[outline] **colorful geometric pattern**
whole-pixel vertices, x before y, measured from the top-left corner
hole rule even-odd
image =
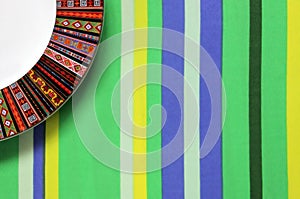
[[[83,9],[97,9],[102,8],[103,10],[103,1],[99,0],[57,0],[57,6],[58,10],[63,9],[74,9],[78,8]]]
[[[0,125],[1,131],[1,138],[3,139],[4,137],[16,134],[17,132],[12,119],[8,108],[3,96],[2,92],[0,92],[0,101],[1,121],[0,119],[1,127]],[[6,136],[3,135],[3,132],[6,132]],[[3,128],[5,130],[2,130],[2,126]]]
[[[80,87],[76,95],[48,120],[27,133],[0,144],[0,182],[2,182],[1,198],[94,199],[300,199],[300,124],[300,57],[300,0],[294,0],[152,0],[110,0],[105,4],[107,25],[103,30],[103,48],[106,41],[115,41],[114,45],[107,46],[106,51],[98,54],[86,80]],[[74,104],[87,108],[89,104],[95,106],[90,110],[98,119],[96,124],[101,124],[106,139],[119,150],[112,156],[109,150],[96,151],[112,159],[121,168],[130,168],[133,172],[112,168],[93,156],[93,151],[84,144],[83,135],[89,136],[98,131],[89,124],[90,119],[88,110],[78,111]],[[200,49],[200,45],[210,56],[220,73],[225,89],[226,95],[220,96],[222,92],[217,88],[219,96],[213,99],[206,82],[189,66],[191,57],[205,77],[205,53]],[[204,150],[203,144],[210,140],[207,136],[210,121],[213,116],[219,121],[225,117],[222,133],[213,148],[205,157],[201,156]],[[90,77],[98,77],[97,71],[103,66],[103,57],[115,54],[116,58],[107,69],[95,87],[95,95],[85,95],[92,86]],[[157,27],[161,34],[153,35],[151,31],[133,41],[116,35],[142,27]],[[150,48],[123,55],[121,50],[132,48],[141,42]],[[186,141],[191,133],[189,123],[196,118],[195,136],[191,145],[186,146]],[[134,173],[139,166],[150,168],[153,164],[160,166],[157,170],[139,173]],[[176,147],[167,155],[162,149],[177,137]],[[55,71],[72,72],[64,67],[57,67],[58,63],[54,62],[48,67]],[[128,97],[128,91],[134,91],[134,84],[138,81],[146,85]],[[178,150],[182,154],[167,166],[162,167]],[[175,31],[185,37],[172,38],[168,37],[168,30]],[[132,137],[137,130],[147,134],[147,139]],[[146,152],[147,156],[138,162],[135,154]],[[212,76],[214,89],[221,85],[218,78]],[[168,51],[172,46],[184,55],[180,56]],[[219,106],[212,112],[212,98]],[[189,40],[196,41],[198,49],[194,49]],[[194,91],[193,97],[186,95],[190,88]],[[153,160],[152,152],[158,152],[158,158]],[[83,133],[79,134],[78,126],[83,125]],[[52,60],[48,57],[43,55],[43,62]],[[84,120],[74,122],[74,115]],[[103,146],[102,139],[93,146]],[[193,100],[199,103],[199,107],[193,105]],[[140,70],[139,65],[145,66],[146,70]],[[153,49],[153,40],[158,48]],[[134,128],[137,124],[145,128]],[[221,129],[221,124],[214,126]],[[92,96],[96,103],[92,104]]]
[[[99,40],[99,36],[95,36],[88,34],[78,32],[74,31],[61,28],[57,27],[56,28],[55,26],[54,31],[61,33],[65,33],[63,34],[74,36],[72,37],[77,37],[81,39],[89,41],[95,43]]]
[[[62,45],[66,47],[68,47],[77,52],[89,56],[93,56],[97,46],[94,44],[79,40],[68,36],[62,35],[58,33],[53,33],[51,37],[51,42]]]
[[[61,17],[65,17],[63,24],[70,23],[74,30],[66,29],[69,26],[58,27],[59,24],[56,24],[50,41],[42,57],[30,71],[21,79],[0,91],[0,109],[1,113],[0,128],[0,140],[14,136],[38,124],[47,118],[63,104],[72,94],[80,82],[87,71],[93,57],[99,41],[101,30],[101,24],[103,20],[103,1],[57,1],[58,8],[62,8],[66,5],[72,5],[73,10],[67,11],[59,9],[57,12],[57,22]],[[85,30],[83,33],[81,29]]]
[[[3,139],[4,137],[1,125],[0,127],[0,138]]]
[[[57,18],[56,21],[56,26],[62,27],[68,29],[76,30],[79,31],[79,30],[82,31],[89,33],[94,33],[99,34],[102,28],[102,22],[88,21],[79,20],[75,19],[61,18]]]
[[[9,88],[11,92],[18,107],[20,108],[22,115],[24,118],[29,128],[33,126],[41,121],[41,118],[39,117],[28,99],[25,94],[17,83],[13,83],[13,84],[9,86]]]
[[[45,52],[45,56],[46,55],[55,61],[59,63],[64,66],[78,75],[82,77],[85,73],[87,68],[86,67],[79,64],[74,61],[73,61],[65,56],[60,54],[49,48],[47,48]]]
[[[55,43],[50,42],[48,47],[55,50],[60,53],[65,55],[66,56],[72,58],[70,59],[75,59],[78,63],[82,63],[83,65],[88,66],[91,64],[91,57],[88,57],[76,52],[71,50],[65,46],[62,46]]]
[[[58,10],[57,12],[57,16],[62,17],[74,18],[87,19],[97,19],[95,20],[102,18],[103,18],[102,13],[96,12],[89,11],[91,12],[85,11],[66,11]]]

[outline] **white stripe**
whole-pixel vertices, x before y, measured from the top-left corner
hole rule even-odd
[[[121,62],[120,99],[120,125],[121,129],[120,136],[120,143],[121,149],[132,153],[133,147],[133,142],[132,137],[128,134],[132,134],[133,130],[132,123],[133,107],[132,100],[129,100],[133,92],[133,73],[132,73],[134,58],[133,53],[129,53],[121,57]],[[121,199],[133,199],[133,175],[129,172],[133,170],[133,156],[128,157],[128,155],[125,156],[121,150],[120,165],[121,171],[120,176],[121,186]],[[134,0],[122,0],[122,32],[133,30],[134,26]],[[134,49],[134,40],[133,35],[129,34],[123,34],[122,39],[122,44],[121,48],[123,52],[129,49]]]
[[[185,78],[184,87],[184,131],[185,149],[187,149],[184,155],[185,193],[185,198],[194,199],[200,199],[200,160],[199,156],[200,152],[200,144],[199,121],[200,114],[199,111],[200,101],[199,97],[200,89],[199,83],[200,79],[200,24],[200,0],[185,0],[185,35],[187,38],[185,38],[185,69],[184,73]],[[188,38],[199,44],[199,49],[192,48],[191,43]],[[191,65],[190,63],[195,63],[195,65]],[[195,107],[195,102],[197,103],[197,107]]]
[[[19,199],[26,199],[33,198],[33,166],[34,156],[33,135],[33,130],[31,130],[19,136]]]

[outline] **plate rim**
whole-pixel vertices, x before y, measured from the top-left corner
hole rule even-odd
[[[89,71],[92,66],[98,51],[99,47],[103,34],[103,29],[105,20],[105,2],[104,0],[86,0],[86,5],[81,7],[81,0],[56,0],[56,6],[55,23],[47,46],[45,50],[40,58],[37,62],[26,74],[16,81],[10,85],[4,88],[0,89],[0,142],[16,137],[25,133],[29,131],[44,122],[56,113],[62,107],[69,101],[72,96],[77,90],[86,77]],[[39,117],[39,120],[33,122],[32,126],[27,127],[23,130],[16,128],[14,134],[8,134],[11,133],[6,131],[4,126],[7,120],[4,121],[3,117],[6,117],[9,113],[11,117],[10,122],[12,123],[8,126],[17,125],[15,121],[15,116],[11,110],[11,108],[7,101],[4,97],[4,90],[10,91],[10,96],[14,102],[16,106],[22,113],[19,112],[19,115],[26,112],[17,102],[18,98],[15,96],[19,93],[13,93],[12,89],[16,88],[15,85],[17,84],[21,93],[23,90],[21,99],[25,98],[30,103],[32,110],[32,100],[27,99],[28,95],[24,91],[18,84],[19,81],[24,81],[25,76],[28,76],[29,72],[33,70],[42,60],[43,56],[47,56],[46,52],[49,47],[56,28],[73,33],[75,36],[77,33],[77,37],[73,37],[69,35],[61,35],[76,41],[82,41],[86,43],[91,43],[87,41],[88,36],[94,37],[93,35],[99,39],[94,40],[95,44],[92,56],[86,55],[84,58],[90,57],[90,63],[86,67],[84,72],[81,76],[76,73],[74,82],[77,78],[78,84],[73,84],[74,88],[70,90],[72,92],[64,98],[61,103],[54,110],[44,117],[38,114],[34,108],[33,110],[35,114],[30,115],[27,119],[33,115],[35,115]],[[85,17],[77,18],[65,17],[65,21],[69,19],[69,21],[74,20],[76,21],[72,23],[73,26],[75,29],[66,29],[62,26],[57,26],[58,18],[60,17],[58,13],[62,10],[61,12],[73,12],[73,14],[79,14],[79,12],[85,12],[84,9],[91,12],[95,10],[95,13],[100,15],[102,18],[94,18],[94,20],[90,20],[90,18],[83,18]],[[75,32],[76,27],[74,24],[79,21],[83,21],[88,19],[86,25],[90,24],[93,28],[97,28],[95,27],[89,22],[93,22],[101,24],[98,35],[94,34],[90,35],[88,30],[84,33],[80,31]],[[73,6],[69,7],[63,7],[59,6],[59,3],[68,3],[73,1]],[[2,115],[3,105],[6,102],[6,108],[4,108],[8,113],[4,116]],[[55,64],[66,70],[66,66],[55,62],[55,60],[52,60]],[[86,40],[81,40],[78,34],[86,35]],[[46,76],[42,75],[45,82],[49,84],[49,77],[45,79]],[[68,58],[68,57],[54,50],[52,50],[63,57]],[[76,61],[69,57],[69,61],[76,63]],[[93,5],[87,6],[88,2],[93,2]],[[81,66],[84,66],[82,61],[82,63],[77,63]],[[73,53],[77,50],[68,50]],[[99,6],[95,5],[97,1],[99,2]],[[83,28],[82,24],[79,28]],[[22,121],[27,126],[26,122]],[[75,3],[78,5],[75,7]],[[82,55],[84,53],[78,53]],[[61,84],[63,82],[58,82]],[[48,65],[44,63],[45,65],[50,66]],[[56,34],[60,34],[61,32]],[[49,88],[53,88],[53,86]],[[67,24],[70,25],[71,23]],[[24,120],[24,114],[23,117]]]

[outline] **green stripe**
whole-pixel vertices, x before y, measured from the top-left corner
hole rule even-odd
[[[185,47],[184,51],[185,55],[184,72],[185,81],[184,82],[184,145],[186,150],[184,156],[184,190],[185,198],[200,198],[200,156],[199,158],[200,150],[200,133],[198,128],[200,116],[199,112],[200,108],[200,80],[199,76],[200,68],[200,47],[197,49],[193,49],[193,43],[189,40],[193,40],[195,43],[200,45],[200,10],[200,0],[185,0]],[[199,106],[195,107],[195,102]]]
[[[227,107],[224,127],[222,136],[223,144],[223,191],[224,199],[250,199],[249,158],[249,125],[248,121],[249,111],[249,85],[248,87],[249,76],[249,0],[243,0],[238,1],[234,0],[223,0],[223,69],[222,74],[227,97],[226,102]]]
[[[158,105],[161,106],[161,82],[162,70],[161,66],[162,58],[162,49],[148,49],[148,58],[147,79],[158,83],[160,83],[156,85],[149,83],[147,86],[147,108],[148,118],[147,136],[149,137],[147,141],[147,153],[157,151],[161,149],[161,124],[162,118],[161,111],[161,107],[156,106]],[[162,186],[161,169],[156,171],[148,173],[147,178],[147,190],[148,198],[151,199],[153,198],[158,199],[162,198]],[[157,0],[154,4],[152,0],[148,0],[148,26],[162,28],[162,0]],[[149,43],[153,41],[158,42],[162,45],[162,37],[155,37],[158,35],[149,33],[148,37]],[[155,164],[161,164],[161,157],[157,157],[159,158],[155,160],[148,160],[147,165],[148,169],[151,169],[150,163],[152,165],[154,164],[150,161],[155,161]],[[153,135],[156,133],[155,137]]]
[[[18,172],[19,164],[18,166],[19,144],[19,139],[20,138],[16,137],[5,141],[0,142],[0,178],[2,187],[1,190],[0,197],[2,198],[17,199],[18,197]]]
[[[262,39],[262,0],[250,0],[250,41],[249,74],[249,111],[250,143],[250,186],[251,198],[256,199],[262,198],[262,153],[261,146],[262,142],[261,140],[262,136],[261,121],[261,60],[262,45],[261,47]]]
[[[287,153],[286,120],[286,76],[287,44],[287,1],[277,1],[275,4],[273,0],[263,0],[263,26],[262,73],[262,144],[263,166],[263,198],[282,199],[288,198],[287,181]]]
[[[21,135],[20,134],[19,141],[19,199],[28,199],[33,198],[33,173],[34,153],[34,144],[33,142],[34,138],[33,133],[33,129],[32,129],[27,132]]]
[[[132,108],[133,106],[133,101],[129,101],[128,99],[133,92],[133,69],[134,57],[133,52],[130,53],[125,53],[121,58],[121,67],[120,71],[121,75],[120,84],[120,124],[121,128],[120,133],[120,145],[122,150],[130,152],[131,156],[129,157],[121,153],[120,161],[121,175],[120,173],[121,183],[120,187],[121,189],[121,199],[133,199],[133,173],[129,173],[133,171],[133,157],[132,153],[133,149],[133,140],[132,136],[127,136],[133,132],[132,118],[133,112]],[[132,31],[134,28],[134,0],[122,0],[122,32]],[[122,45],[121,43],[122,52],[129,49],[134,49],[134,37],[133,33],[130,39],[128,37],[129,33],[122,36]]]
[[[60,111],[60,120],[59,129],[60,133],[59,142],[59,190],[60,198],[87,198],[91,199],[96,198],[111,198],[116,199],[120,198],[120,172],[109,168],[100,163],[86,150],[78,136],[73,119],[71,115],[72,111],[71,102],[68,102]],[[99,86],[96,95],[96,113],[103,129],[107,136],[114,144],[119,145],[119,128],[115,123],[112,115],[111,106],[111,93],[115,84],[119,80],[120,70],[120,61],[116,61],[109,68],[99,83]],[[121,32],[120,1],[105,1],[105,26],[102,38],[107,40],[111,35]],[[98,55],[93,66],[93,67],[97,67],[97,62],[102,61]],[[119,48],[115,46],[112,46],[113,50]]]

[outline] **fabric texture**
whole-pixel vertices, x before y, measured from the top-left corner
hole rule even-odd
[[[300,82],[299,56],[300,50],[300,1],[294,0],[198,0],[105,0],[105,17],[101,44],[91,70],[73,98],[66,103],[55,115],[41,125],[20,136],[0,143],[0,179],[2,183],[0,198],[49,199],[61,198],[88,199],[98,198],[109,199],[223,199],[300,199],[300,176],[299,172],[300,156],[299,138]],[[100,135],[92,122],[95,117],[111,147],[99,152],[95,149],[100,146],[106,147],[105,142],[94,143],[87,141],[86,137]],[[95,89],[90,92],[92,79],[99,76]],[[85,112],[84,106],[93,106],[94,114]],[[108,63],[104,69],[102,63]]]

